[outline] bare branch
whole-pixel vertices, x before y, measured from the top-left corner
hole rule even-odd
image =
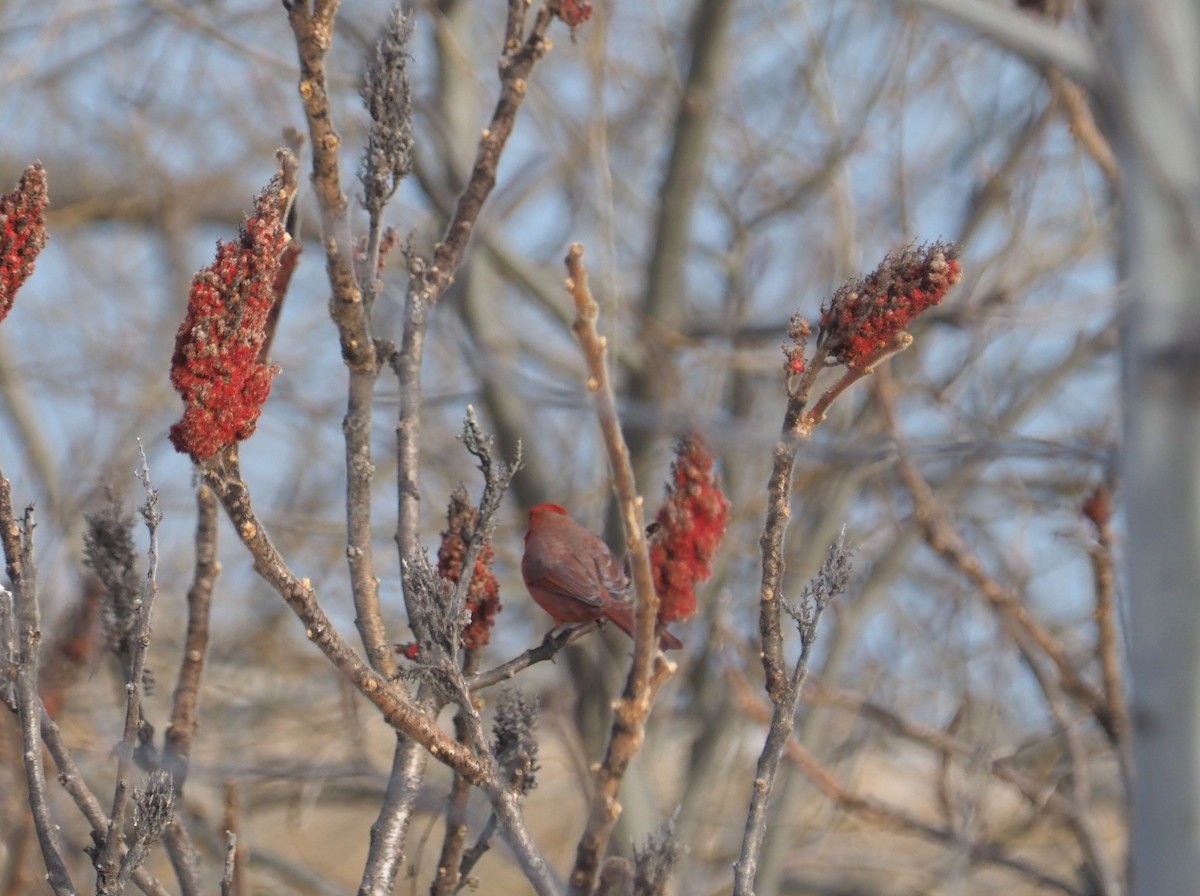
[[[481,430],[473,407],[468,404],[461,439],[468,452],[477,459],[479,469],[484,479],[484,486],[474,524],[462,561],[462,573],[457,581],[451,601],[451,615],[461,617],[466,609],[468,595],[476,578],[478,562],[496,527],[495,517],[515,475],[522,468],[521,447],[518,441],[516,457],[510,465],[492,458],[493,439]]]
[[[314,8],[305,2],[285,3],[297,47],[300,69],[299,93],[305,109],[313,155],[312,184],[319,206],[327,275],[333,292],[330,311],[338,328],[343,358],[350,369],[371,372],[377,365],[376,351],[368,330],[362,295],[353,264],[354,248],[348,214],[348,201],[341,188],[340,157],[341,138],[336,130],[328,92],[326,56],[333,39],[337,2],[318,3]]]
[[[403,856],[405,839],[410,818],[424,775],[428,754],[421,742],[402,733],[398,733],[387,785],[378,814],[370,829],[368,854],[358,892],[359,896],[392,892],[396,875]],[[456,779],[469,780],[456,771]]]
[[[520,800],[528,788],[532,787],[536,768],[536,742],[532,735],[532,721],[536,714],[536,704],[522,699],[519,694],[509,700],[509,708],[497,720],[497,738],[494,746],[488,743],[479,713],[467,689],[465,677],[458,673],[453,682],[462,720],[468,739],[485,762],[487,773],[480,785],[492,805],[493,816],[531,885],[538,896],[557,896],[559,888],[531,836],[521,810]],[[450,669],[457,673],[457,666]]]
[[[467,831],[467,807],[472,788],[469,782],[455,774],[446,802],[444,817],[445,832],[434,879],[429,896],[452,896],[460,887],[460,870]],[[456,715],[454,721],[456,736],[460,742],[467,743],[470,735],[464,713],[460,710]],[[470,674],[477,659],[477,652],[468,650],[464,663],[464,674]]]
[[[247,851],[244,840],[238,836],[241,829],[241,804],[239,790],[235,781],[227,780],[223,787],[224,803],[222,825],[227,837],[227,852],[222,884],[223,892],[227,878],[231,896],[246,896],[246,875]]]
[[[419,643],[416,672],[427,686],[443,700],[457,704],[463,738],[479,759],[485,770],[478,784],[491,802],[494,818],[538,896],[556,893],[557,887],[529,832],[521,811],[520,799],[524,791],[511,768],[504,766],[505,757],[496,754],[486,736],[478,709],[468,689],[466,676],[457,663],[456,648],[462,627],[461,618],[451,615],[451,601],[446,599],[446,582],[435,573],[422,551],[408,570],[408,580],[414,591],[409,597],[428,620],[431,640]],[[532,780],[532,770],[526,769],[523,777]]]
[[[10,484],[0,469],[0,541],[3,545],[7,573],[11,587],[18,630],[16,687],[23,746],[22,750],[29,805],[51,888],[61,896],[73,896],[76,892],[64,859],[56,825],[51,816],[42,761],[42,742],[40,734],[41,707],[37,692],[38,672],[38,650],[41,637],[33,547],[34,514],[32,506],[27,508],[19,524],[13,513]]]
[[[139,440],[141,462],[137,474],[143,485],[145,500],[139,509],[148,533],[149,544],[146,578],[140,598],[132,608],[135,622],[131,635],[127,640],[129,665],[126,675],[126,715],[121,743],[118,749],[117,776],[112,805],[103,839],[93,857],[98,873],[97,894],[119,893],[123,887],[122,872],[124,865],[119,859],[130,796],[129,778],[134,766],[134,755],[138,742],[146,739],[141,699],[143,694],[146,654],[150,640],[150,618],[154,600],[157,594],[158,527],[163,515],[157,510],[158,494],[152,487],[146,457]],[[143,852],[149,845],[144,844],[136,851]],[[139,863],[144,856],[134,856]]]
[[[468,678],[468,686],[472,692],[484,689],[510,679],[523,670],[536,663],[551,660],[567,645],[585,636],[599,627],[599,620],[573,626],[552,630],[539,645],[531,648],[514,658],[492,669],[477,673]]]
[[[198,708],[200,687],[209,641],[209,625],[214,587],[220,568],[217,558],[217,501],[211,489],[201,483],[197,490],[197,516],[195,540],[195,565],[192,583],[187,593],[188,615],[182,658],[172,702],[170,722],[165,732],[161,767],[171,775],[176,796],[181,797],[189,772],[191,743],[198,725]],[[164,842],[185,896],[200,893],[197,857],[181,823],[176,819],[167,827]]]
[[[1095,527],[1096,542],[1088,549],[1092,565],[1096,597],[1097,655],[1100,665],[1105,697],[1113,723],[1113,734],[1123,765],[1123,774],[1127,783],[1131,782],[1131,764],[1129,736],[1129,723],[1122,678],[1121,641],[1117,615],[1116,575],[1114,567],[1114,535],[1111,525],[1113,492],[1106,483],[1097,486],[1082,508],[1084,514]]]
[[[355,245],[350,227],[347,198],[342,191],[339,152],[341,141],[335,127],[327,87],[326,56],[332,40],[338,3],[332,2],[310,9],[307,3],[286,4],[298,51],[301,71],[300,94],[305,107],[313,153],[312,182],[319,205],[327,274],[332,291],[330,314],[338,330],[343,359],[349,371],[347,413],[343,426],[346,450],[347,555],[356,610],[356,622],[370,666],[386,678],[394,677],[395,666],[381,613],[371,540],[372,481],[374,469],[369,440],[374,386],[391,346],[378,346],[371,337],[367,305],[354,264]],[[398,32],[386,46],[403,54],[402,36]],[[378,249],[378,214],[372,217],[376,254]],[[374,266],[366,272],[373,293],[376,274]],[[392,22],[402,29],[404,21],[393,18]],[[389,57],[387,65],[400,61]]]
[[[221,568],[217,558],[217,501],[211,489],[202,484],[197,490],[197,516],[195,540],[195,563],[193,579],[187,595],[188,617],[182,658],[176,688],[173,696],[171,722],[166,731],[163,765],[171,774],[177,793],[181,792],[187,777],[190,746],[198,724],[197,714],[199,691],[209,641],[209,625],[214,587]]]
[[[516,795],[500,782],[492,759],[484,752],[482,756],[447,736],[433,718],[419,709],[355,655],[317,603],[311,584],[296,578],[273,545],[261,521],[253,511],[247,486],[241,479],[235,448],[229,450],[213,463],[205,465],[201,471],[208,485],[213,489],[254,561],[256,571],[277,590],[305,626],[306,633],[340,672],[377,707],[390,725],[420,743],[423,748],[468,780],[483,787],[493,805],[506,836],[539,896],[554,894],[554,884],[524,825]],[[407,818],[406,810],[378,819],[372,835],[373,849],[383,841],[374,831],[403,833]],[[473,743],[486,743],[478,716],[467,696],[459,701],[472,725]],[[456,666],[439,667],[439,673],[458,675],[458,681],[450,691],[466,695],[466,684]],[[367,878],[374,880],[388,869],[369,858]],[[418,781],[407,779],[395,782],[397,787],[414,788]],[[420,771],[411,767],[394,764],[393,768]],[[402,807],[408,801],[400,799],[393,804]]]
[[[236,833],[231,831],[226,833],[226,842],[224,868],[221,883],[221,896],[234,896],[235,892],[234,887],[238,839]]]
[[[627,767],[644,740],[644,727],[658,689],[676,667],[658,652],[657,618],[659,598],[654,588],[642,510],[644,501],[637,491],[627,445],[622,434],[606,364],[606,340],[597,333],[595,323],[599,311],[589,289],[581,243],[572,243],[566,259],[568,274],[567,287],[575,303],[577,315],[573,325],[588,369],[587,387],[592,392],[620,506],[636,597],[634,651],[623,694],[614,707],[613,724],[604,760],[596,773],[596,788],[591,801],[587,823],[577,847],[576,858],[570,881],[570,892],[576,896],[586,896],[593,890],[605,848],[620,811],[617,795]]]
[[[767,826],[766,812],[779,766],[794,729],[796,708],[808,673],[810,656],[821,616],[830,603],[844,592],[850,573],[850,552],[845,543],[845,528],[831,546],[826,560],[815,578],[804,588],[799,606],[786,608],[796,622],[800,632],[801,652],[789,679],[779,682],[775,691],[768,687],[772,710],[767,736],[757,764],[740,855],[734,866],[734,895],[751,896]],[[780,598],[774,605],[777,623]],[[777,659],[782,663],[782,652]]]

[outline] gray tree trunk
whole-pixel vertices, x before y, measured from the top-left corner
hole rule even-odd
[[[1107,10],[1115,71],[1101,89],[1111,116],[1123,176],[1122,273],[1125,295],[1123,338],[1125,420],[1124,483],[1128,522],[1133,743],[1136,778],[1132,811],[1131,891],[1139,896],[1195,895],[1200,877],[1200,5],[1194,0],[1118,0]]]

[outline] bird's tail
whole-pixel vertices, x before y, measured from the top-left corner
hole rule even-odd
[[[613,600],[608,605],[606,615],[613,623],[630,637],[634,638],[634,614],[633,605],[624,601]],[[681,641],[674,635],[662,627],[659,632],[659,647],[664,650],[679,649],[683,646]]]

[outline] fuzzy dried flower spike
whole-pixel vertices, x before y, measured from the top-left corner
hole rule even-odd
[[[962,272],[956,244],[939,242],[923,246],[910,245],[887,256],[876,270],[862,279],[845,284],[822,309],[816,349],[823,356],[852,368],[866,369],[908,344],[907,328],[916,317],[942,300],[951,286],[959,281]]]
[[[4,319],[11,309],[16,292],[32,273],[35,260],[47,241],[45,226],[45,211],[48,201],[46,172],[39,162],[25,169],[16,188],[10,193],[0,198],[0,322]]]
[[[283,222],[282,177],[278,174],[255,201],[254,213],[246,219],[233,243],[218,242],[215,263],[197,273],[192,283],[186,316],[177,334],[170,381],[186,403],[182,419],[170,428],[170,439],[175,448],[201,462],[214,456],[217,452],[249,437],[254,431],[277,368],[260,360],[270,312],[276,297],[275,284],[287,238]]]
[[[650,556],[655,588],[660,600],[659,619],[664,624],[689,618],[697,611],[695,586],[711,576],[711,563],[720,545],[728,520],[729,504],[721,490],[713,469],[713,458],[699,437],[693,434],[685,436],[678,441],[665,501],[655,517],[658,529],[654,536]]]
[[[474,571],[467,595],[466,606],[471,618],[462,631],[462,645],[468,649],[479,649],[488,643],[496,615],[501,609],[498,583],[491,567],[494,556],[492,546],[486,541],[477,555]],[[478,513],[464,488],[458,487],[452,494],[447,516],[447,528],[442,534],[442,540],[438,553],[438,572],[445,579],[456,584],[461,579],[464,563]]]

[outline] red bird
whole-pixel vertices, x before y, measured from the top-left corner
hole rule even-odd
[[[529,510],[529,527],[525,535],[525,550],[522,562],[522,574],[528,590],[536,603],[552,616],[556,624],[580,623],[605,618],[633,638],[634,607],[626,598],[630,583],[621,565],[602,539],[571,519],[564,508],[555,504],[540,504]],[[672,633],[662,630],[659,645],[664,649],[678,649],[683,645]]]

